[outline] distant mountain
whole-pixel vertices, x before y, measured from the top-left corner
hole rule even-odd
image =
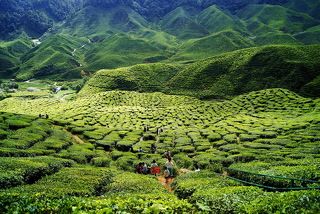
[[[83,7],[83,0],[0,0],[0,39],[6,39],[18,36],[19,34],[24,33],[32,37],[39,37],[47,31],[53,26],[55,22],[63,21],[71,14],[77,11]]]
[[[229,12],[234,14],[246,7],[253,4],[261,4],[280,5],[280,7],[289,8],[295,11],[303,13],[316,19],[320,18],[319,12],[320,6],[319,1],[315,0],[300,1],[296,0],[254,0],[252,1],[246,0],[178,0],[174,1],[170,0],[2,0],[0,3],[0,29],[1,33],[0,38],[7,39],[20,33],[24,32],[33,37],[38,37],[50,29],[58,22],[66,20],[80,10],[87,7],[93,7],[106,10],[106,12],[118,7],[124,7],[129,8],[148,20],[152,22],[161,20],[170,13],[180,7],[186,7],[195,12],[204,11],[204,14],[201,15],[203,20],[199,22],[201,26],[207,27],[209,19],[206,16],[211,13],[213,8],[218,7]],[[214,16],[210,15],[213,18],[220,15],[215,13]],[[204,10],[210,8],[208,12]],[[207,24],[203,22],[207,20]]]
[[[0,5],[0,56],[0,72],[6,76],[16,77],[21,80],[35,77],[60,79],[71,78],[80,78],[81,71],[92,72],[105,68],[109,69],[138,64],[159,62],[168,63],[185,63],[240,49],[268,45],[289,45],[318,44],[320,40],[320,5],[318,0],[299,1],[295,0],[252,0],[146,0],[1,0]],[[8,48],[13,44],[23,44],[21,50],[12,54]],[[40,39],[35,44],[31,39]]]

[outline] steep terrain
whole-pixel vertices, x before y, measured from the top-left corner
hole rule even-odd
[[[9,42],[0,42],[0,77],[6,77],[12,75],[21,63],[20,58],[25,54],[32,48],[33,44],[31,41],[25,38],[21,38],[23,39],[19,39]]]
[[[150,91],[160,91],[168,93],[181,94],[186,94],[204,98],[218,98],[232,96],[256,90],[279,87],[286,88],[298,92],[307,96],[319,96],[319,71],[320,49],[319,45],[307,46],[265,46],[257,48],[249,48],[220,55],[210,58],[185,65],[155,64],[139,65],[127,68],[123,68],[114,70],[103,70],[98,72],[92,77],[84,88],[85,93],[90,92],[108,91],[116,89],[127,90]]]
[[[47,77],[53,79],[80,78],[79,72],[91,73],[101,69],[107,69],[116,68],[151,62],[183,62],[211,57],[218,54],[250,47],[278,44],[295,45],[319,43],[319,4],[317,0],[309,0],[302,3],[295,0],[274,1],[270,0],[258,0],[254,1],[240,0],[235,1],[205,0],[198,1],[188,0],[171,1],[127,0],[118,1],[110,0],[97,0],[93,1],[81,0],[66,1],[62,0],[50,0],[33,1],[7,0],[1,2],[0,17],[1,38],[5,42],[17,40],[30,40],[38,37],[42,43],[34,50],[30,46],[13,55],[2,48],[1,58],[3,62],[1,66],[2,73],[23,80],[35,77]],[[58,46],[66,49],[54,57],[62,61],[53,66],[55,61],[51,56],[56,50],[56,41],[58,37],[69,38]],[[55,51],[49,51],[48,45],[52,46]]]
[[[87,41],[85,40],[63,35],[57,35],[49,38],[42,43],[36,47],[27,52],[21,59],[21,65],[16,76],[17,80],[26,80],[30,79],[34,77],[40,77],[54,75],[60,75],[60,77],[65,75],[71,79],[75,77],[80,78],[79,72],[82,66],[83,66],[82,61],[81,53],[85,47]]]

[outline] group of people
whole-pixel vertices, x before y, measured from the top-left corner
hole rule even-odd
[[[150,167],[144,162],[140,162],[136,167],[136,172],[140,174],[151,174],[155,175],[160,174],[161,171],[160,168],[155,160],[153,160],[150,166]]]
[[[156,132],[158,136],[159,135],[163,132],[164,132],[164,128],[162,127],[158,128],[157,128]],[[144,128],[144,132],[148,132],[150,129],[151,128],[147,125],[145,125]]]
[[[49,117],[49,115],[47,114],[39,114],[39,118],[43,118],[48,119]]]
[[[153,160],[150,166],[146,165],[148,164],[144,162],[140,162],[136,167],[136,172],[140,174],[146,174],[159,175],[161,172],[161,167],[157,164],[156,160]],[[167,158],[167,160],[164,166],[164,169],[163,174],[166,180],[167,183],[170,178],[174,177],[174,169],[175,165],[173,160],[171,156],[166,156]],[[167,155],[169,154],[167,151]]]

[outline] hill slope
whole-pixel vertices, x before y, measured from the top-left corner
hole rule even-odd
[[[319,3],[315,0],[310,0],[300,3],[295,0],[257,0],[253,1],[243,0],[232,1],[208,0],[151,1],[147,0],[92,0],[40,0],[34,1],[8,0],[0,2],[0,28],[3,33],[0,39],[12,39],[21,34],[30,36],[29,40],[41,36],[40,40],[43,44],[27,53],[22,50],[17,56],[13,56],[4,49],[1,50],[2,65],[1,72],[12,78],[16,76],[21,80],[39,76],[48,76],[56,79],[81,77],[78,71],[94,72],[100,69],[110,69],[144,63],[164,62],[168,63],[202,59],[223,53],[250,47],[256,47],[275,44],[284,45],[319,44],[319,32],[318,28],[320,21],[315,13],[319,10]],[[54,41],[57,37],[68,38],[64,42]]]
[[[20,57],[27,53],[33,46],[33,43],[29,40],[25,38],[20,38],[22,39],[18,39],[11,42],[0,42],[0,77],[5,77],[10,76],[12,72],[17,69],[21,62],[20,61]]]
[[[209,57],[226,52],[232,51],[249,47],[255,46],[253,41],[247,37],[235,31],[227,30],[228,31],[223,31],[209,35],[209,36],[198,39],[193,39],[186,42],[181,46],[177,52],[173,57],[173,59],[178,60],[184,60],[201,59]]]
[[[159,64],[151,65],[142,65],[116,70],[100,71],[91,79],[85,89],[86,93],[118,89],[123,89],[148,91],[144,87],[148,85],[156,85],[156,87],[146,88],[152,91],[163,91],[168,93],[187,94],[202,97],[220,97],[233,96],[252,91],[269,88],[282,87],[310,96],[319,96],[320,94],[318,89],[320,64],[320,45],[308,46],[285,46],[266,46],[258,48],[253,48],[245,49],[224,54],[179,67],[175,67],[174,71],[164,79],[159,78],[172,68],[172,65]],[[162,84],[155,84],[158,80]]]
[[[80,39],[76,39],[68,36],[62,35],[58,35],[49,38],[39,45],[31,50],[21,58],[22,64],[20,68],[16,77],[20,80],[27,80],[34,77],[38,77],[54,75],[62,75],[65,73],[71,77],[74,75],[79,78],[80,76],[77,71],[81,68],[81,49],[84,45],[86,41]]]
[[[176,75],[168,84],[169,88],[182,90],[197,91],[206,96],[213,96],[211,95],[221,96],[239,94],[251,91],[268,88],[279,87],[287,88],[294,91],[303,93],[310,96],[319,96],[319,90],[315,88],[304,88],[306,84],[314,80],[319,75],[320,45],[314,46],[267,46],[259,48],[253,48],[241,50],[221,55],[201,61],[187,67]]]

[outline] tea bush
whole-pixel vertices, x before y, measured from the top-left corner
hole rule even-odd
[[[68,195],[71,196],[91,196],[104,194],[104,187],[110,184],[113,176],[116,171],[111,169],[107,169],[91,167],[87,166],[78,166],[70,168],[65,168],[54,174],[43,178],[34,184],[28,185],[24,185],[10,189],[5,192],[15,194],[21,193],[26,194],[43,194],[49,197],[60,197]]]
[[[233,187],[225,187],[213,189],[205,189],[196,191],[189,199],[190,203],[196,204],[197,207],[200,211],[210,213],[240,213],[241,207],[251,203],[251,201],[264,194],[262,190],[256,187],[235,186]]]
[[[0,156],[9,158],[16,167],[1,169],[1,182],[7,186],[0,194],[11,194],[11,199],[0,196],[1,209],[26,212],[39,209],[46,213],[63,211],[96,212],[147,212],[225,213],[258,212],[281,213],[291,202],[294,207],[300,204],[290,199],[287,204],[281,207],[280,200],[274,199],[268,208],[258,207],[258,203],[268,205],[266,201],[273,197],[285,199],[281,194],[268,193],[256,188],[244,186],[227,178],[215,175],[213,171],[223,173],[223,167],[271,175],[319,180],[319,150],[318,142],[320,127],[320,100],[310,100],[283,89],[271,89],[246,94],[223,101],[213,101],[198,100],[191,97],[167,95],[160,93],[143,93],[119,91],[113,91],[75,96],[72,100],[60,101],[45,97],[31,99],[20,94],[20,98],[13,97],[0,101],[0,108],[5,111],[20,113],[34,114],[34,108],[39,112],[48,112],[50,120],[9,113],[0,113]],[[200,172],[183,175],[179,174],[173,185],[176,195],[189,201],[179,199],[166,191],[153,176],[138,175],[132,173],[136,164],[143,161],[149,165],[155,159],[161,167],[165,164],[164,152],[170,150],[178,168],[196,169],[200,167]],[[63,158],[67,161],[79,163],[76,167],[50,170],[48,162],[38,161],[21,164],[15,160],[19,157],[38,158],[43,155]],[[283,187],[291,186],[291,182],[269,179],[261,180],[258,183]],[[318,210],[313,198],[309,208],[296,209],[306,213]],[[7,121],[23,121],[25,126],[10,126]],[[306,194],[302,191],[297,191],[295,197],[287,195],[298,200],[300,192],[303,201]],[[151,144],[158,146],[155,154],[151,153]],[[39,200],[31,195],[39,192]],[[242,177],[254,181],[258,181],[253,177]],[[136,153],[141,146],[144,152]],[[256,202],[250,207],[249,200]],[[30,186],[25,180],[32,181]],[[27,173],[23,169],[30,169]]]
[[[95,157],[97,158],[93,158],[91,161],[91,162],[94,166],[101,167],[109,167],[112,161],[112,159],[108,157]]]
[[[90,162],[91,159],[96,156],[96,153],[93,151],[94,147],[92,144],[74,144],[65,150],[63,150],[55,155],[55,156],[63,158],[70,159],[82,164]]]
[[[188,173],[184,175],[179,176],[174,182],[173,184],[172,184],[175,190],[175,194],[180,198],[189,198],[194,194],[192,193],[202,190],[206,191],[205,190],[218,188],[232,186],[236,186],[241,184],[225,177],[220,176],[210,171],[203,170],[203,171],[198,172],[194,172]]]
[[[73,163],[73,161],[62,159],[55,158],[51,157],[43,157],[25,158],[1,157],[0,168],[0,188],[7,188],[27,183],[32,183],[38,180],[43,176],[52,174],[58,171],[62,168],[71,166]]]
[[[240,208],[241,212],[246,213],[271,213],[291,213],[295,214],[302,213],[320,213],[320,206],[319,202],[320,198],[319,190],[310,190],[308,191],[296,191],[280,193],[272,193],[264,194],[264,197],[259,196],[251,201],[250,204],[245,204]]]
[[[6,213],[28,213],[32,212],[41,213],[97,213],[155,213],[163,214],[168,213],[193,213],[197,211],[191,204],[184,200],[178,200],[175,196],[168,194],[133,194],[115,197],[97,198],[71,197],[51,198],[46,195],[37,194],[25,196],[14,194],[0,194],[0,204],[1,206],[0,211]]]

